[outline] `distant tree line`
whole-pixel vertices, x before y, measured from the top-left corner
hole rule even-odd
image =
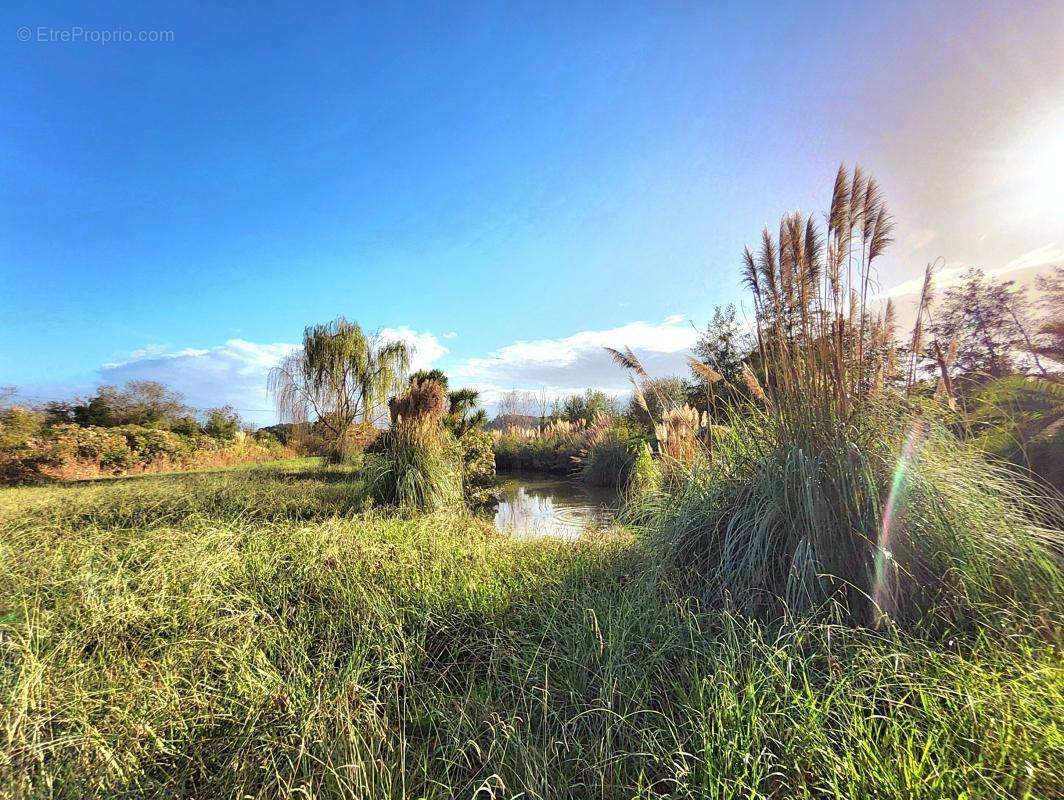
[[[194,409],[186,405],[183,396],[159,382],[144,380],[135,380],[126,383],[122,388],[109,385],[100,386],[91,397],[69,401],[52,401],[42,406],[45,424],[73,424],[85,427],[111,428],[132,425],[168,431],[183,435],[203,434],[221,439],[233,439],[241,429],[242,421],[236,411],[229,405],[208,409],[199,420]]]

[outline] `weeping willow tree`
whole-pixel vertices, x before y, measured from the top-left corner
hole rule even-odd
[[[355,426],[376,423],[386,412],[386,399],[404,385],[411,355],[410,348],[403,342],[381,341],[378,336],[366,334],[358,324],[340,317],[329,323],[307,327],[304,332],[303,345],[269,373],[268,386],[282,421],[299,424],[316,423],[321,426],[332,458],[341,459],[348,455]]]

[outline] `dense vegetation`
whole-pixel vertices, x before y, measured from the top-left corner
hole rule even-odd
[[[1064,791],[1060,719],[1064,701],[1064,499],[1055,488],[1062,422],[1057,307],[1034,327],[1015,288],[972,273],[937,306],[928,267],[914,332],[900,345],[892,307],[871,298],[873,265],[890,242],[892,223],[873,179],[840,168],[823,231],[814,218],[790,213],[742,259],[756,314],[748,336],[730,309],[720,310],[692,354],[690,377],[652,376],[627,346],[609,350],[633,384],[628,404],[593,390],[556,401],[511,395],[489,433],[474,391],[452,388],[439,370],[406,376],[408,355],[344,320],[307,329],[304,344],[270,379],[293,441],[316,437],[325,458],[240,470],[3,490],[0,508],[0,797],[150,796],[771,798],[786,797],[1051,797]],[[497,465],[555,471],[627,489],[623,525],[569,542],[504,538],[471,510],[485,501]],[[151,412],[104,392],[114,409],[57,421],[12,408],[0,431],[17,448],[23,424],[124,435],[130,426],[160,436],[236,436],[222,412],[181,433],[181,414]],[[1059,272],[1043,290],[1061,292]]]
[[[1064,783],[1058,728],[1064,681],[1058,652],[1027,631],[1010,626],[929,639],[891,629],[876,631],[816,621],[763,624],[696,603],[683,583],[654,567],[658,557],[648,545],[621,533],[564,543],[498,538],[477,518],[453,511],[403,517],[362,510],[366,496],[352,468],[295,464],[247,472],[136,478],[59,487],[4,490],[0,503],[0,795],[15,797],[155,796],[458,797],[513,797],[822,797],[1049,797]]]
[[[213,467],[277,459],[290,452],[268,431],[247,435],[236,412],[228,406],[206,410],[198,422],[192,409],[184,405],[180,397],[157,382],[133,381],[122,389],[103,385],[90,399],[71,403],[50,403],[39,409],[12,405],[0,408],[0,485],[151,471]]]

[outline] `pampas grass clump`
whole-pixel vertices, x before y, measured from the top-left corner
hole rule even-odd
[[[422,421],[402,421],[392,428],[385,453],[368,461],[365,470],[368,491],[375,501],[413,510],[430,511],[458,505],[462,502],[462,470],[460,449],[452,436],[435,425]]]
[[[413,380],[405,394],[390,398],[388,405],[393,425],[399,420],[416,421],[439,422],[447,412],[448,408],[445,388],[440,382],[433,379]]]
[[[744,274],[756,311],[754,368],[744,364],[742,375],[752,401],[723,429],[710,431],[706,448],[679,479],[645,499],[632,515],[659,544],[667,564],[691,568],[711,605],[734,606],[752,617],[772,617],[830,607],[847,620],[861,625],[962,623],[977,618],[995,624],[1003,611],[1016,611],[1039,626],[1058,630],[1064,605],[1061,556],[1064,551],[1062,502],[961,442],[935,420],[952,402],[948,355],[938,359],[943,382],[930,408],[900,393],[907,383],[897,360],[892,304],[875,313],[871,305],[872,265],[890,241],[892,222],[874,179],[839,168],[825,237],[813,218],[796,212],[781,219],[778,237],[766,228],[758,253],[744,252]],[[645,375],[633,353],[611,351],[620,365]],[[922,320],[932,298],[929,267],[920,303]]]
[[[384,453],[366,464],[367,489],[375,501],[419,511],[432,511],[461,504],[463,496],[463,470],[461,449],[454,437],[442,427],[441,420],[446,411],[446,397],[441,383],[430,379],[412,383],[407,393],[388,402],[394,424],[386,437]]]
[[[851,622],[874,626],[888,621],[910,626],[929,618],[961,626],[971,620],[993,621],[1002,610],[1013,609],[1049,628],[1060,624],[1064,597],[1060,556],[1064,549],[1064,507],[979,454],[944,429],[914,415],[899,419],[887,409],[867,410],[860,425],[816,430],[797,436],[770,414],[736,417],[727,436],[717,438],[714,459],[697,461],[683,483],[644,499],[638,510],[642,523],[671,563],[695,575],[711,605],[732,606],[753,617],[805,614],[831,605]]]

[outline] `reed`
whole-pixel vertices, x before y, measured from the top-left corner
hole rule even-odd
[[[1060,499],[991,463],[935,421],[942,412],[905,396],[902,388],[913,381],[899,370],[892,305],[873,306],[874,264],[889,242],[892,223],[874,179],[839,168],[825,232],[799,212],[783,216],[777,236],[765,228],[759,250],[743,252],[744,278],[754,298],[757,355],[741,372],[753,404],[732,414],[729,426],[711,436],[701,457],[682,452],[689,469],[631,512],[670,563],[690,569],[713,606],[733,605],[753,616],[774,617],[826,608],[849,621],[864,625],[921,625],[924,620],[985,621],[1005,610],[1055,635],[1061,622],[1064,521]],[[917,345],[930,312],[932,266],[927,269],[914,341]],[[659,438],[669,447],[668,419],[687,430],[695,424],[681,410],[663,418]],[[939,364],[948,379],[949,351],[938,353]],[[639,361],[627,350],[623,359],[632,370]],[[952,404],[948,380],[941,398]]]

